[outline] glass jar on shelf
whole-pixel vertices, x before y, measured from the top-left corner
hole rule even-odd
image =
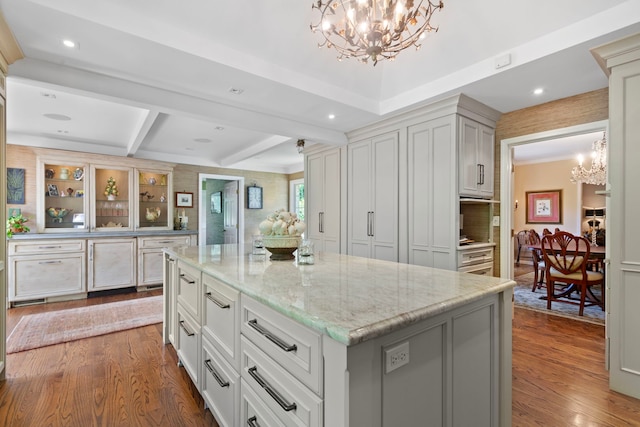
[[[68,163],[61,159],[51,159],[39,158],[37,174],[38,198],[38,211],[36,217],[38,232],[42,233],[51,232],[63,232],[86,231],[87,225],[85,214],[88,210],[88,201],[85,195],[87,189],[84,177],[84,172],[87,166],[83,164],[73,163]]]
[[[137,203],[138,205],[136,223],[138,228],[168,229],[172,229],[172,204],[167,195],[171,193],[171,171],[146,169],[137,171]]]

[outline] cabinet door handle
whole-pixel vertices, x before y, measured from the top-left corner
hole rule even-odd
[[[260,427],[260,426],[257,422],[257,417],[255,416],[253,416],[248,419],[247,420],[247,425],[250,427]]]
[[[367,212],[367,236],[371,236],[371,230],[370,226],[371,220],[371,211]]]
[[[38,249],[60,249],[63,247],[61,246],[39,246]]]
[[[49,261],[40,261],[39,264],[59,264],[63,263],[59,260],[53,260]]]
[[[248,325],[266,338],[271,341],[283,350],[287,352],[297,351],[297,347],[295,344],[291,345],[287,344],[284,340],[274,335],[269,331],[265,328],[257,323],[257,319],[253,319],[248,321]]]
[[[324,232],[324,212],[319,212],[319,232],[322,233]]]
[[[370,229],[370,236],[374,237],[374,226],[375,216],[373,211],[371,212]]]
[[[284,411],[288,412],[296,409],[297,407],[295,402],[290,404],[275,390],[271,386],[271,385],[258,374],[256,365],[253,367],[248,369],[248,372],[261,387],[273,398]]]
[[[484,185],[485,181],[485,168],[484,164],[479,165],[481,166],[480,184],[483,185]]]
[[[477,164],[476,167],[476,182],[477,180],[476,184],[479,185],[481,184],[481,177],[480,179],[481,171],[481,164]]]
[[[187,336],[191,336],[195,335],[195,332],[193,332],[186,327],[185,322],[184,320],[183,320],[179,322],[181,327],[186,332]]]
[[[223,309],[229,309],[231,305],[227,304],[226,304],[218,300],[212,296],[211,292],[207,292],[206,295],[207,298],[219,307]]]
[[[211,359],[207,359],[204,363],[207,369],[218,383],[221,387],[229,387],[230,383],[228,381],[224,381],[217,372],[211,363]]]
[[[195,282],[195,280],[190,280],[186,277],[185,276],[184,272],[183,274],[180,274],[180,279],[188,283],[189,284],[194,284]]]

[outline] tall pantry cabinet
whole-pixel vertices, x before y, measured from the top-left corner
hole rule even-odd
[[[347,213],[348,222],[347,227],[348,238],[347,243],[347,253],[352,255],[398,262],[398,174],[399,136],[398,132],[391,132],[362,141],[350,143],[348,147],[347,190],[348,194]]]
[[[341,249],[341,188],[343,149],[338,147],[316,152],[312,152],[305,156],[305,184],[306,208],[305,221],[307,225],[306,237],[314,242],[316,250],[336,253],[340,253]]]

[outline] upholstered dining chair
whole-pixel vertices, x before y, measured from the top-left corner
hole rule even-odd
[[[541,250],[546,267],[545,271],[547,286],[547,309],[551,309],[551,303],[555,301],[579,305],[579,316],[583,315],[585,307],[599,305],[603,311],[605,294],[604,283],[604,276],[601,272],[589,271],[587,267],[590,251],[590,242],[583,237],[564,232],[559,232],[552,235],[543,236],[541,242]],[[593,293],[591,287],[600,286],[602,291],[602,296],[599,300]],[[561,291],[556,290],[556,282],[565,284]],[[579,292],[579,300],[572,296],[573,292]]]
[[[543,287],[544,285],[544,279],[546,266],[544,261],[542,257],[541,251],[537,249],[531,249],[532,256],[532,260],[534,269],[534,280],[532,288],[532,292]],[[528,244],[533,245],[540,244],[541,241],[540,236],[534,229],[530,229],[528,237]]]

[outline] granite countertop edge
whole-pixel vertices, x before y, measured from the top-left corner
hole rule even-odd
[[[89,231],[62,233],[24,233],[14,234],[12,238],[7,238],[7,241],[29,240],[52,239],[70,239],[100,237],[125,237],[166,236],[194,235],[199,233],[195,230],[153,230],[135,231],[129,230],[127,231]]]

